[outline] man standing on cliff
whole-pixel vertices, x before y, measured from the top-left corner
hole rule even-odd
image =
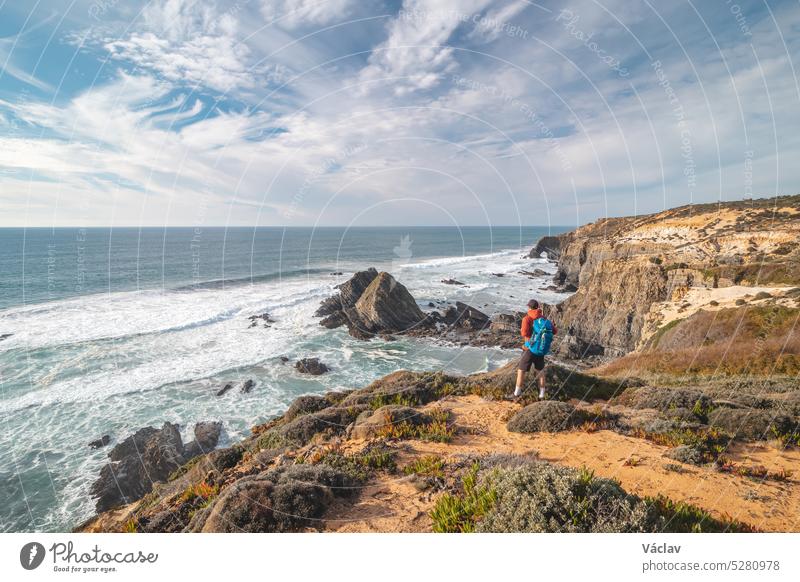
[[[549,320],[544,317],[538,301],[532,299],[527,303],[528,311],[522,321],[520,332],[524,340],[523,352],[519,361],[514,395],[515,399],[521,395],[526,374],[533,364],[538,376],[539,390],[539,399],[545,399],[545,357],[549,351],[552,336],[557,332],[555,325]]]

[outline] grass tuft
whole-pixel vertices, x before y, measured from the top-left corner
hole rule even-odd
[[[433,455],[428,455],[417,458],[402,470],[407,476],[412,474],[429,477],[436,477],[440,478],[444,477],[443,470],[445,463],[440,457]]]

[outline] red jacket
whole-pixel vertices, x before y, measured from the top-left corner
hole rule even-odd
[[[533,322],[537,319],[543,317],[541,309],[530,309],[522,321],[520,332],[525,341],[529,341],[531,339],[532,335]],[[553,333],[556,334],[557,330],[555,324],[553,324]]]

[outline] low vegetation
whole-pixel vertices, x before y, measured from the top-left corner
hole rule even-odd
[[[444,460],[437,456],[433,455],[425,455],[416,459],[404,468],[403,471],[406,475],[417,475],[427,477],[436,477],[441,478],[444,476],[443,469],[445,465]]]
[[[676,502],[662,495],[643,498],[627,493],[615,480],[596,477],[593,472],[585,468],[578,470],[538,461],[512,466],[498,466],[483,468],[476,462],[467,471],[457,492],[441,495],[431,513],[435,532],[671,532],[681,533],[702,532],[751,532],[757,530],[747,524],[728,518],[718,519],[696,506],[680,501]]]
[[[644,352],[627,355],[595,370],[602,375],[614,377],[632,375],[641,377],[678,376],[709,377],[748,375],[771,376],[796,376],[800,371],[800,308],[779,305],[773,302],[761,305],[750,304],[711,312],[702,310],[685,319],[675,320],[659,329],[650,341],[650,346]]]
[[[476,461],[471,466],[462,480],[460,492],[454,494],[446,493],[438,499],[431,513],[431,517],[433,524],[433,531],[439,533],[463,533],[475,531],[476,525],[494,505],[496,501],[496,493],[491,482],[479,483],[478,478],[480,466]]]
[[[456,432],[456,428],[450,421],[450,413],[442,410],[435,410],[427,413],[431,418],[431,422],[422,424],[415,424],[408,421],[394,422],[391,418],[387,419],[385,426],[378,431],[378,437],[386,439],[415,439],[446,443],[451,441]]]

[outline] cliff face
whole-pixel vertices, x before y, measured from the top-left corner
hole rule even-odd
[[[647,216],[605,219],[560,236],[557,244],[551,242],[546,246],[559,249],[556,282],[577,287],[579,291],[555,309],[554,316],[565,331],[558,346],[560,355],[572,357],[595,356],[621,356],[637,348],[645,326],[658,328],[658,316],[652,312],[654,305],[680,301],[692,287],[715,289],[737,286],[792,285],[800,284],[800,196],[678,208]]]

